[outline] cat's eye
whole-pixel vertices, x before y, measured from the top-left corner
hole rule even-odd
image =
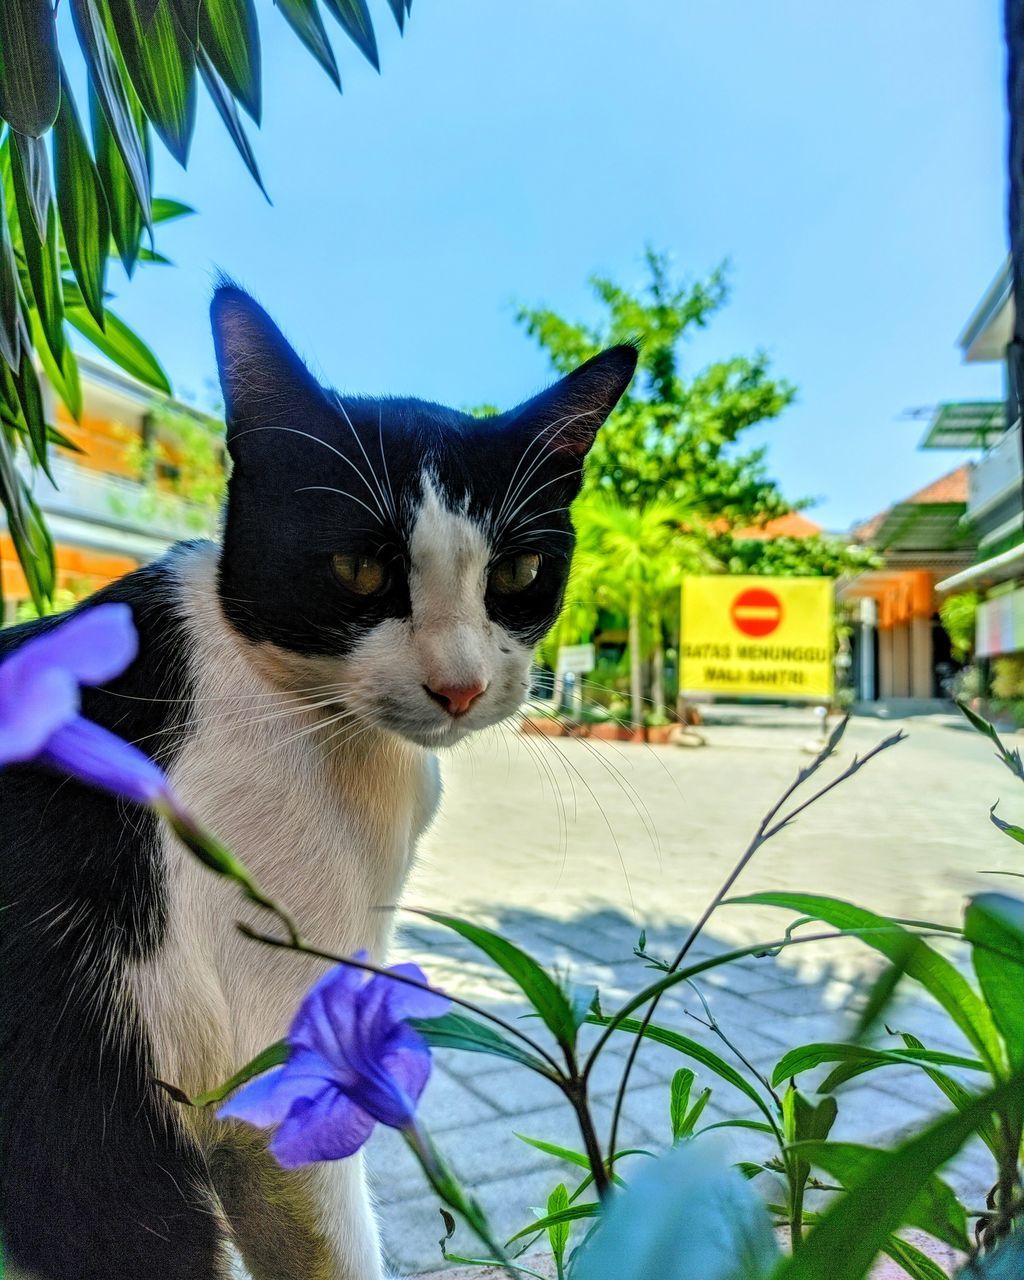
[[[533,553],[523,553],[505,557],[494,565],[489,575],[489,588],[498,594],[506,595],[521,592],[530,586],[538,576],[541,563],[540,555]]]
[[[361,596],[369,596],[380,593],[387,585],[388,577],[384,564],[372,557],[345,553],[337,553],[332,558],[332,567],[334,575],[338,581],[346,590]]]

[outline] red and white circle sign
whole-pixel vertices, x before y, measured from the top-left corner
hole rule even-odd
[[[736,628],[745,635],[752,637],[764,637],[775,631],[782,621],[783,613],[781,601],[773,592],[760,588],[752,588],[743,591],[735,597],[730,608],[730,617]]]

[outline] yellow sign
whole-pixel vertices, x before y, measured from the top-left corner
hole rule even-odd
[[[683,578],[679,685],[681,692],[768,696],[821,700],[831,698],[833,681],[832,579],[720,575]]]

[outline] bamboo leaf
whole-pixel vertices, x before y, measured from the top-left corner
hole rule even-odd
[[[400,32],[404,33],[405,15],[406,17],[405,4],[405,0],[389,0],[389,4]]]
[[[17,273],[7,212],[3,182],[0,177],[0,354],[12,371],[17,369],[20,361],[21,341],[20,308]]]
[[[342,86],[335,57],[320,15],[316,0],[276,0],[276,6],[301,41],[322,67],[339,90]]]
[[[167,377],[152,351],[123,321],[108,309],[105,313],[106,321],[104,330],[99,329],[86,307],[76,286],[66,281],[67,307],[66,312],[68,321],[84,336],[126,372],[155,389],[169,395],[172,391]]]
[[[365,0],[324,0],[327,9],[376,70],[380,70],[378,51],[370,14]]]
[[[147,116],[172,155],[184,166],[187,160],[194,127],[196,106],[195,61],[193,47],[171,9],[170,0],[159,0],[149,22],[145,24],[133,0],[108,0],[118,42],[132,83]]]
[[[106,262],[110,239],[110,225],[106,203],[98,175],[87,145],[68,83],[62,82],[62,100],[54,130],[54,160],[57,202],[64,242],[72,268],[89,311],[99,326],[104,327],[103,305]]]
[[[29,285],[40,319],[45,340],[56,363],[61,364],[64,357],[65,341],[63,327],[64,316],[61,281],[58,266],[59,261],[57,215],[54,203],[46,198],[46,238],[41,242],[32,231],[35,215],[29,183],[39,184],[38,176],[39,170],[37,148],[44,145],[15,134],[11,157],[11,171]],[[29,154],[35,157],[23,164],[25,142],[29,144]]]
[[[70,343],[65,344],[64,358],[61,365],[57,365],[47,346],[37,314],[33,310],[30,314],[33,342],[48,381],[64,404],[72,418],[77,422],[81,421],[83,404],[78,362]],[[81,452],[78,447],[57,432],[60,437],[56,442],[67,448]],[[55,429],[48,426],[48,437],[54,442]]]
[[[253,0],[204,0],[199,13],[199,39],[212,64],[232,96],[237,99],[253,120],[259,125],[261,112],[261,62],[259,30]]]
[[[34,224],[40,243],[46,242],[48,231],[48,218],[52,195],[52,188],[48,150],[44,141],[13,132],[10,134],[12,147],[11,154],[12,174],[20,173],[31,218],[21,223],[22,239],[31,239],[31,229]]]
[[[155,197],[152,203],[152,213],[154,225],[178,219],[182,217],[192,215],[195,211],[193,207],[177,200],[161,197]]]
[[[201,47],[197,52],[197,64],[204,82],[214,104],[223,121],[234,144],[247,168],[265,197],[269,199],[261,178],[255,156],[236,111],[234,100],[212,63],[206,50]]]
[[[60,106],[60,76],[54,13],[49,0],[3,0],[0,4],[0,115],[17,132],[37,139],[52,126]]]
[[[114,236],[129,275],[135,261],[133,247],[137,247],[139,220],[149,225],[151,202],[151,166],[145,120],[138,100],[119,64],[118,56],[110,42],[98,0],[71,0],[72,17],[89,70],[90,112],[97,167],[107,200]],[[136,208],[129,213],[130,204],[122,190],[126,180],[135,196]]]

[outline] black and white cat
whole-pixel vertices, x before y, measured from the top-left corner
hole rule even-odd
[[[580,487],[584,456],[633,375],[637,353],[627,345],[606,350],[518,409],[482,420],[421,400],[344,398],[321,389],[264,312],[240,289],[226,283],[216,291],[212,314],[233,461],[222,544],[187,542],[83,604],[119,599],[132,605],[141,652],[126,676],[85,696],[84,713],[147,749],[168,771],[182,802],[241,855],[268,890],[291,909],[307,937],[336,952],[383,954],[413,851],[436,807],[440,788],[432,752],[515,713],[526,693],[531,650],[558,614],[574,541],[567,507]],[[175,1105],[153,1081],[161,1078],[196,1093],[220,1081],[283,1032],[316,971],[309,958],[263,949],[237,933],[238,894],[201,868],[148,813],[27,765],[0,771],[0,1232],[13,1274],[45,1280],[214,1280],[230,1271],[228,1239],[234,1239],[254,1280],[376,1280],[382,1274],[378,1238],[358,1158],[285,1173],[268,1155],[257,1131]],[[47,624],[43,621],[0,633],[0,656]]]

